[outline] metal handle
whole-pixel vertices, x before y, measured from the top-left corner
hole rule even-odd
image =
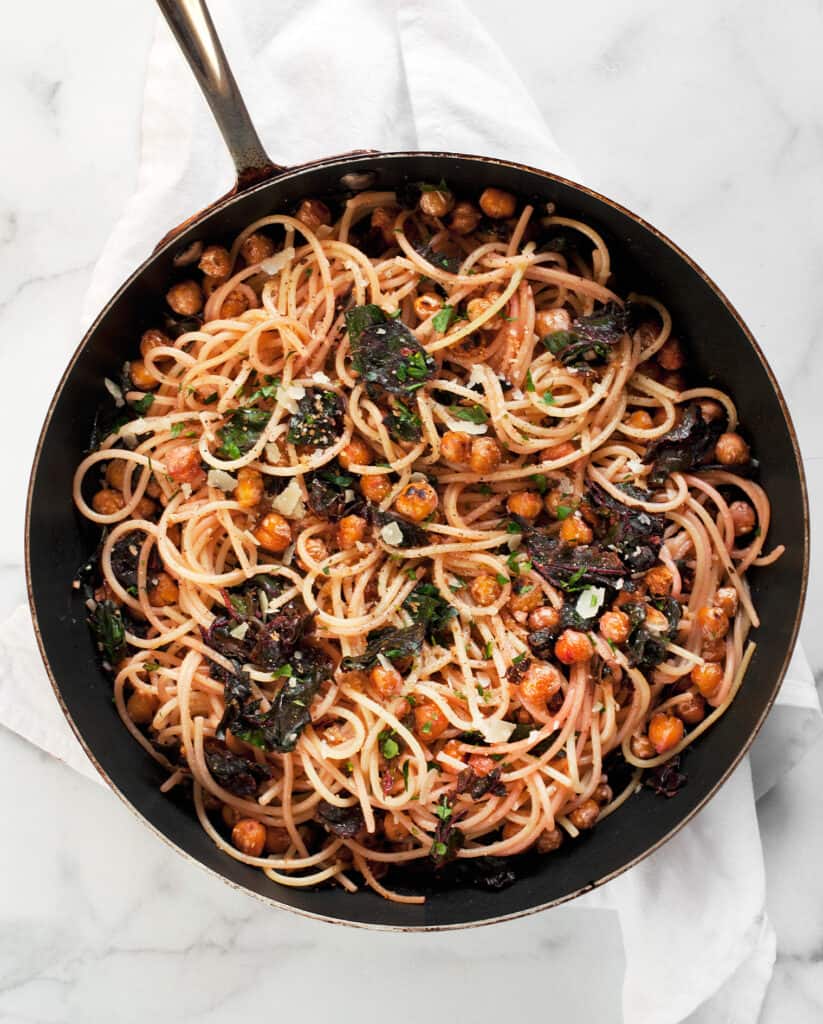
[[[284,168],[272,162],[264,148],[251,119],[227,60],[210,15],[205,0],[157,0],[158,5],[189,64],[210,107],[236,168],[238,189],[282,172]]]

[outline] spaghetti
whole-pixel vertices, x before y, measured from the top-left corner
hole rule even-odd
[[[180,255],[181,279],[169,289],[163,329],[147,330],[120,383],[106,381],[121,418],[77,468],[73,497],[82,515],[105,528],[99,552],[88,570],[90,622],[113,678],[116,707],[133,737],[169,772],[163,790],[190,785],[202,827],[223,851],[288,886],[365,884],[389,900],[423,901],[382,883],[388,868],[551,852],[621,806],[646,771],[667,796],[683,781],[675,758],[731,705],[753,649],[747,634],[758,622],[745,572],[780,555],[765,552],[769,499],[747,472],[749,455],[730,396],[688,380],[687,356],[665,308],[651,297],[615,293],[608,249],[594,228],[494,189],[460,202],[443,183],[402,198],[390,192],[365,192],[340,203],[337,216],[319,199],[250,224],[230,247],[196,245]]]

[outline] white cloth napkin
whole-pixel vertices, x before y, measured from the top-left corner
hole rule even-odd
[[[505,157],[574,177],[571,164],[559,150],[534,102],[490,37],[460,0],[294,0],[275,5],[212,0],[212,13],[256,125],[273,159],[286,165],[355,148],[446,150]],[[692,1021],[752,1024],[757,1018],[775,958],[775,936],[764,911],[764,873],[754,802],[800,755],[821,727],[820,709],[809,665],[797,650],[775,708],[753,750],[712,803],[658,853],[583,901],[594,911],[617,910],[627,957],[623,999],[625,1024],[674,1024],[693,1013]],[[148,66],[142,127],[142,153],[138,187],[107,244],[94,273],[84,307],[86,324],[168,228],[225,192],[232,179],[231,166],[204,103],[165,25],[159,21]],[[99,778],[62,717],[37,654],[28,610],[20,607],[0,629],[0,722],[93,779]],[[589,984],[591,964],[586,960],[578,984]]]

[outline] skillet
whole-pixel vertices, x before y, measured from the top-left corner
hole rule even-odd
[[[277,167],[268,157],[249,118],[203,0],[157,0],[208,101],[235,164],[238,180],[229,194],[172,230],[104,307],[75,352],[56,391],[40,435],[30,479],[25,537],[28,592],[38,643],[57,698],[72,728],[100,773],[134,813],[177,850],[230,883],[274,905],[325,920],[392,929],[444,929],[503,920],[559,904],[613,878],[661,846],[705,805],[746,753],[774,701],[795,641],[807,583],[809,538],[806,487],[795,433],[782,393],[758,345],[728,299],[681,249],[636,214],[583,186],[544,171],[497,159],[439,152],[355,153],[322,159],[294,168]],[[397,189],[407,183],[444,179],[458,192],[475,194],[492,185],[542,203],[553,202],[562,214],[589,222],[606,237],[622,280],[634,289],[659,296],[667,305],[690,352],[697,375],[732,394],[760,464],[759,478],[772,500],[771,544],[786,544],[786,553],[771,567],[750,572],[753,595],[764,625],[753,637],[759,642],[741,692],[730,711],[689,751],[687,786],[669,801],[643,789],[581,842],[567,845],[499,893],[459,887],[434,890],[422,907],[388,902],[367,890],[352,896],[337,888],[309,891],[275,886],[261,872],[221,854],[202,830],[191,807],[181,796],[159,794],[163,771],[126,734],[112,702],[110,681],[102,670],[85,620],[86,608],[70,585],[75,573],[96,547],[99,531],[76,513],[71,498],[72,473],[88,448],[104,376],[115,378],[145,329],[155,325],[163,295],[171,282],[184,274],[174,262],[192,243],[229,241],[249,223],[272,212],[291,211],[303,197],[340,197],[366,188]]]

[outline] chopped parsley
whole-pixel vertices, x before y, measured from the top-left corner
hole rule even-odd
[[[454,307],[450,305],[444,305],[433,318],[432,323],[434,329],[440,333],[445,333],[454,319],[455,313]]]

